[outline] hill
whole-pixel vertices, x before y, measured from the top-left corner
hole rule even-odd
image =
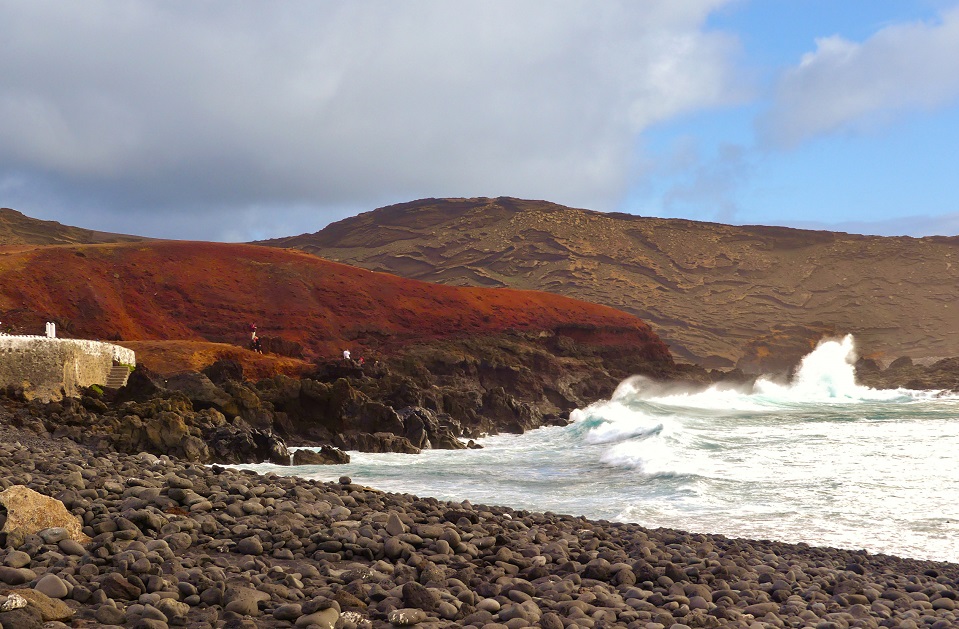
[[[345,348],[354,349],[354,356],[391,351],[417,343],[460,337],[489,336],[513,331],[562,336],[594,346],[619,348],[654,362],[672,363],[667,349],[643,321],[617,310],[546,293],[441,286],[329,262],[305,253],[248,245],[169,241],[0,249],[0,322],[20,333],[39,333],[45,321],[56,321],[62,335],[121,341],[157,341],[172,340],[246,345],[250,322],[257,322],[260,335],[288,355],[310,360],[335,358]]]
[[[853,332],[863,352],[881,362],[903,355],[923,360],[959,354],[959,238],[880,237],[762,226],[736,226],[574,209],[542,201],[479,198],[475,199],[428,199],[382,208],[337,222],[316,233],[262,242],[271,246],[296,248],[353,265],[444,284],[543,290],[617,308],[648,321],[677,357],[713,367],[739,366],[752,372],[790,367],[824,335]]]
[[[7,208],[0,208],[0,246],[22,245],[82,244],[128,242],[147,240],[147,238],[91,230],[82,228],[67,226],[55,221],[44,221],[28,217],[18,211]]]

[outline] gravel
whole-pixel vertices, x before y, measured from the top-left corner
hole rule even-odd
[[[95,452],[65,440],[35,438],[9,427],[0,427],[0,489],[20,484],[62,501],[81,521],[92,542],[82,545],[53,529],[25,535],[0,534],[0,607],[15,593],[27,593],[29,605],[0,613],[0,627],[62,626],[185,627],[502,627],[683,629],[687,627],[813,627],[817,628],[880,627],[939,629],[959,626],[959,565],[776,542],[734,539],[560,515],[386,493],[354,484],[347,478],[331,483],[182,462],[166,457]]]

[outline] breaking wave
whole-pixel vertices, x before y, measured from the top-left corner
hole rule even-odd
[[[620,384],[611,398],[573,412],[572,419],[587,444],[610,444],[600,459],[608,465],[632,467],[651,475],[704,474],[709,472],[709,451],[730,447],[729,436],[758,422],[794,421],[797,415],[808,415],[808,421],[839,418],[838,413],[854,420],[857,406],[898,405],[944,397],[941,392],[904,389],[884,390],[857,385],[854,365],[857,358],[852,334],[841,339],[823,341],[809,354],[803,358],[792,379],[785,383],[763,376],[748,386],[715,385],[698,390],[657,383],[640,376],[633,377]]]

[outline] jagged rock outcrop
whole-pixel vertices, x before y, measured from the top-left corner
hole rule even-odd
[[[22,405],[13,416],[14,426],[29,428],[40,434],[69,438],[80,443],[122,452],[164,454],[199,463],[255,463],[267,461],[287,466],[290,462],[290,454],[284,441],[268,427],[264,430],[252,426],[239,415],[228,416],[210,404],[211,396],[219,401],[229,398],[228,394],[211,384],[197,388],[183,387],[187,390],[167,390],[159,383],[163,380],[145,369],[137,376],[138,367],[131,378],[133,390],[120,389],[115,398],[100,399],[92,392],[78,400],[67,399],[59,403]],[[196,401],[187,397],[187,391],[196,394]],[[18,403],[8,398],[7,403]],[[177,380],[182,384],[186,377]]]

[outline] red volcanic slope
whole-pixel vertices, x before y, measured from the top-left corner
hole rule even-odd
[[[59,321],[67,336],[121,340],[200,340],[242,344],[248,337],[248,325],[256,321],[261,336],[279,337],[303,344],[307,357],[336,356],[343,348],[388,350],[390,346],[459,335],[481,335],[511,330],[556,330],[587,343],[623,346],[624,351],[639,352],[650,360],[671,360],[667,348],[643,321],[621,311],[552,294],[518,290],[453,287],[406,279],[326,261],[306,253],[248,245],[168,241],[95,245],[50,246],[32,249],[0,247],[0,322],[15,324],[19,332],[42,331],[44,320]]]

